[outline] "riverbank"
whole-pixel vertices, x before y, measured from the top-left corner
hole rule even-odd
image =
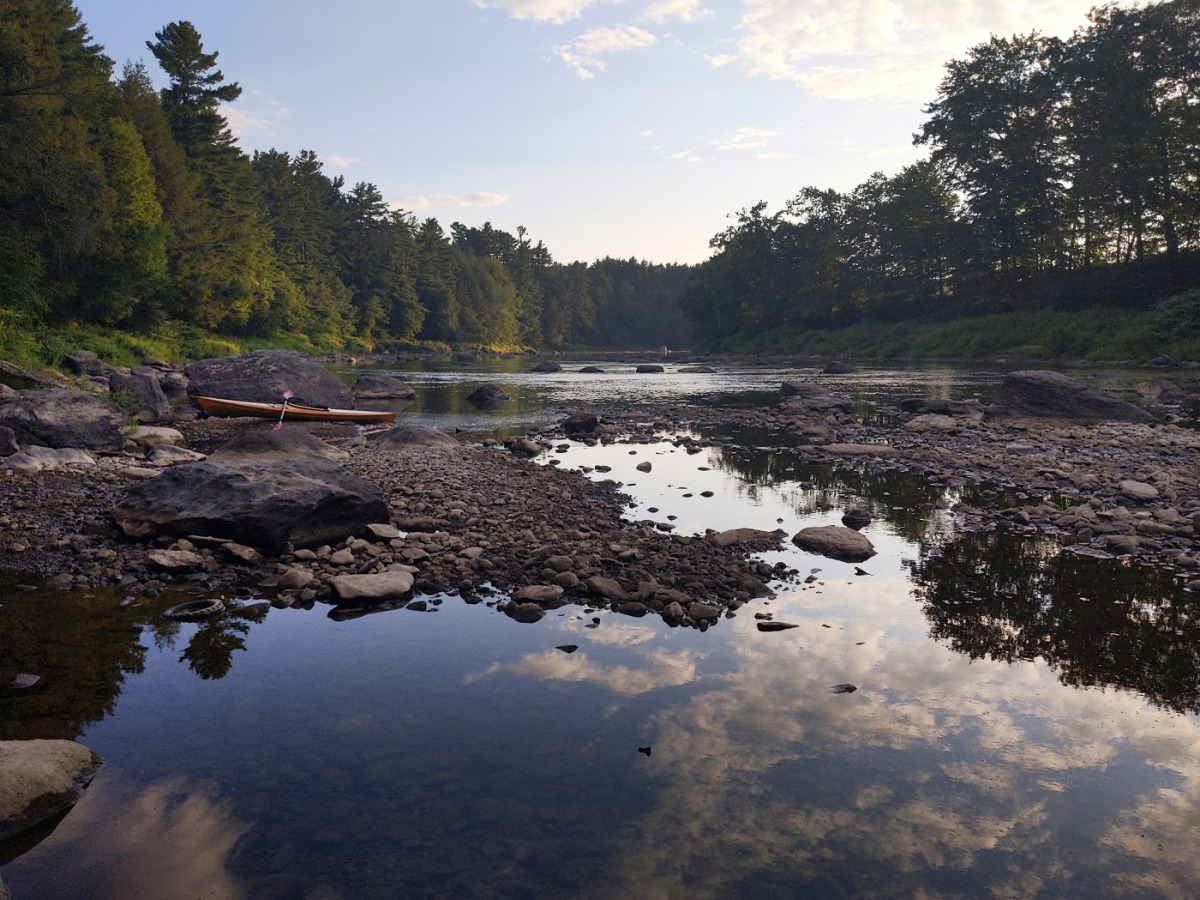
[[[169,588],[244,600],[265,597],[280,605],[335,603],[332,579],[344,574],[369,574],[400,565],[412,573],[417,596],[456,594],[471,602],[503,602],[502,593],[514,596],[513,614],[532,618],[565,602],[638,614],[654,613],[702,626],[796,577],[752,558],[788,536],[757,533],[744,538],[674,534],[670,521],[628,520],[628,501],[617,484],[535,463],[493,441],[438,450],[380,451],[350,426],[318,424],[305,427],[346,453],[345,467],[383,490],[395,531],[356,537],[335,545],[273,556],[208,536],[140,542],[123,537],[113,523],[111,508],[131,485],[158,472],[140,449],[95,457],[95,463],[32,473],[0,469],[0,569],[68,591],[118,585],[129,600],[155,596]],[[940,413],[902,413],[865,423],[851,411],[785,403],[751,408],[684,408],[650,404],[612,414],[598,435],[569,435],[558,425],[530,435],[544,448],[569,439],[636,444],[671,441],[683,446],[737,445],[737,440],[710,436],[740,429],[765,430],[805,461],[853,470],[905,471],[938,487],[970,489],[952,510],[960,530],[1005,529],[1049,537],[1077,552],[1169,567],[1191,584],[1200,579],[1195,533],[1200,520],[1200,433],[1174,425],[1118,423],[1079,425],[1043,420],[988,421],[977,404],[953,404]],[[201,419],[177,423],[191,448],[205,454],[243,432],[270,428],[260,421]],[[521,455],[539,449],[525,442]]]

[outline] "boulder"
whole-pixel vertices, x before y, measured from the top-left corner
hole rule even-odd
[[[240,356],[195,361],[186,368],[189,395],[211,396],[257,402],[281,402],[285,392],[291,390],[296,404],[341,408],[352,406],[353,396],[349,388],[321,364],[291,351],[263,350]]]
[[[1156,421],[1150,413],[1113,395],[1098,390],[1083,382],[1055,372],[1035,370],[1008,373],[985,413],[988,418],[1039,418],[1087,422],[1114,421],[1136,423],[1148,423]]]
[[[757,545],[775,544],[781,535],[775,532],[752,528],[743,527],[708,534],[705,539],[719,547],[727,547],[739,544]]]
[[[605,370],[596,366],[591,365],[582,367],[579,371],[582,374],[604,374]]]
[[[783,406],[788,409],[818,412],[842,411],[847,412],[853,410],[853,401],[847,397],[838,397],[828,393],[827,389],[820,385],[787,381],[781,384],[781,394],[784,398]]]
[[[274,459],[305,458],[318,458],[339,462],[349,458],[347,453],[326,443],[302,428],[290,426],[280,428],[246,432],[234,438],[210,454],[211,459],[244,458]]]
[[[416,393],[412,386],[396,377],[376,374],[363,374],[358,377],[353,388],[353,392],[356,399],[386,399],[409,400],[415,399]]]
[[[0,426],[11,428],[19,445],[39,444],[56,448],[67,447],[118,452],[123,446],[126,415],[108,400],[87,393],[57,388],[48,388],[22,393],[10,402],[0,405]]]
[[[552,373],[562,371],[562,366],[556,362],[548,360],[543,360],[533,366],[531,371],[541,373]]]
[[[282,551],[288,543],[298,547],[332,544],[363,531],[367,525],[389,519],[389,509],[380,489],[327,460],[301,457],[289,458],[284,466],[270,458],[234,457],[173,466],[164,470],[159,477],[133,485],[113,509],[114,520],[126,535],[137,538],[150,538],[160,534],[179,536],[206,534],[273,551]]]
[[[371,441],[371,447],[382,450],[400,450],[423,447],[435,447],[458,448],[462,446],[453,436],[431,426],[409,425],[401,425],[386,432]]]
[[[541,444],[526,437],[512,437],[504,440],[504,446],[512,453],[518,456],[529,458],[536,456],[543,452],[547,448]]]
[[[853,562],[864,561],[875,555],[876,551],[869,539],[853,529],[844,526],[828,525],[801,529],[792,539],[794,544],[804,550],[838,560]]]
[[[600,424],[599,416],[595,414],[576,411],[560,423],[567,434],[588,433],[594,433]]]
[[[6,426],[0,426],[0,457],[5,457],[13,455],[19,451],[20,447],[16,439],[15,432],[10,428]]]
[[[185,441],[183,434],[176,429],[167,427],[140,425],[135,428],[129,437],[139,448],[148,449],[160,445],[170,445],[181,446]]]
[[[329,581],[340,603],[376,603],[401,597],[413,589],[414,579],[411,573],[401,570],[396,570],[373,574],[354,574],[334,576]]]
[[[68,352],[63,359],[63,368],[75,375],[82,376],[98,376],[106,374],[107,367],[103,364],[95,352],[80,349]]]
[[[497,384],[490,383],[482,385],[465,398],[475,406],[484,409],[496,409],[513,398]]]
[[[665,371],[663,366],[655,364],[641,364],[636,367],[636,373],[643,374],[651,374],[662,373]]]
[[[169,416],[170,405],[158,378],[145,373],[125,374],[113,371],[109,379],[109,388],[111,394],[122,394],[130,399],[127,406],[141,423],[152,423],[160,421]]]
[[[622,601],[628,599],[628,594],[615,579],[598,575],[587,578],[585,585],[590,593],[608,600]]]
[[[25,741],[0,741],[0,842],[62,813],[74,805],[103,762],[100,756],[81,744],[66,740],[29,740]]]
[[[715,369],[706,365],[694,365],[678,369],[680,374],[707,374],[714,373]]]
[[[29,390],[39,388],[58,387],[58,383],[54,379],[35,370],[5,361],[0,361],[0,383],[16,390]]]

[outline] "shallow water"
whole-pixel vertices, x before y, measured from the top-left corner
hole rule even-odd
[[[38,692],[0,701],[0,737],[78,737],[108,760],[82,800],[38,845],[0,869],[13,897],[526,897],[1081,896],[1181,896],[1200,892],[1200,736],[1195,601],[1165,574],[1062,552],[1049,543],[1003,534],[953,536],[946,508],[958,495],[902,473],[810,467],[784,449],[715,447],[693,454],[666,441],[549,453],[565,468],[607,466],[632,499],[629,518],[673,524],[680,533],[745,526],[787,529],[836,522],[847,505],[870,508],[876,519],[866,530],[880,554],[859,567],[788,550],[763,555],[813,575],[811,583],[776,584],[777,597],[751,603],[705,632],[569,606],[530,626],[456,597],[435,598],[431,613],[396,610],[338,623],[325,608],[273,610],[261,621],[226,618],[199,625],[170,623],[159,615],[171,596],[118,609],[119,597],[0,590],[0,666],[43,675]],[[534,396],[514,414],[478,414],[457,404],[479,372],[405,373],[420,393],[421,417],[475,432],[515,428],[545,416],[539,404],[568,407],[590,403],[554,375],[539,383],[514,367],[510,377]],[[911,381],[861,390],[863,403],[944,389],[956,398],[988,391],[998,377],[952,372],[903,374]],[[778,382],[780,369],[722,375],[749,401]],[[621,375],[600,406],[649,383]],[[756,612],[798,626],[775,634],[757,630]],[[697,389],[680,403],[721,393]]]

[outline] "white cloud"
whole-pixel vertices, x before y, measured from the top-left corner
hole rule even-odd
[[[271,135],[275,123],[290,116],[288,109],[276,99],[258,90],[248,95],[244,95],[234,104],[221,106],[220,111],[225,118],[231,131],[239,140],[256,135]]]
[[[644,20],[661,23],[673,20],[679,20],[690,22],[712,18],[714,14],[711,10],[703,6],[702,0],[657,0],[647,7],[643,15]]]
[[[359,158],[336,155],[322,156],[322,161],[329,166],[340,169],[346,169],[357,163],[361,162]]]
[[[459,195],[444,194],[415,196],[398,198],[390,202],[389,206],[395,210],[424,211],[436,206],[468,207],[483,208],[504,204],[512,198],[512,194],[488,192],[478,192]]]
[[[623,0],[474,0],[475,5],[482,9],[493,8],[507,11],[515,19],[561,24],[579,17],[585,10],[601,3],[619,3]]]
[[[767,145],[770,138],[777,136],[779,131],[746,127],[742,127],[727,138],[712,142],[718,150],[744,150],[759,149]]]
[[[645,49],[657,43],[657,39],[650,31],[631,25],[616,25],[618,26],[593,28],[571,41],[554,47],[555,54],[582,79],[593,79],[596,73],[605,70],[605,64],[600,57],[608,54]]]
[[[757,159],[768,161],[784,160],[793,158],[793,154],[785,152],[772,151],[755,155]]]
[[[1089,0],[900,0],[746,0],[740,21],[735,29],[734,52],[707,58],[713,67],[736,65],[745,75],[794,82],[822,97],[845,99],[932,100],[945,63],[994,34],[1007,35],[1037,30],[1046,34],[1066,35],[1085,22],[1085,14],[1095,3]]]

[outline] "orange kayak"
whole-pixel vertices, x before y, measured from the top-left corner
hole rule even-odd
[[[396,412],[313,407],[290,403],[272,403],[244,401],[201,396],[195,396],[195,401],[207,415],[226,417],[252,417],[293,420],[352,422],[364,424],[393,423],[396,418]]]

